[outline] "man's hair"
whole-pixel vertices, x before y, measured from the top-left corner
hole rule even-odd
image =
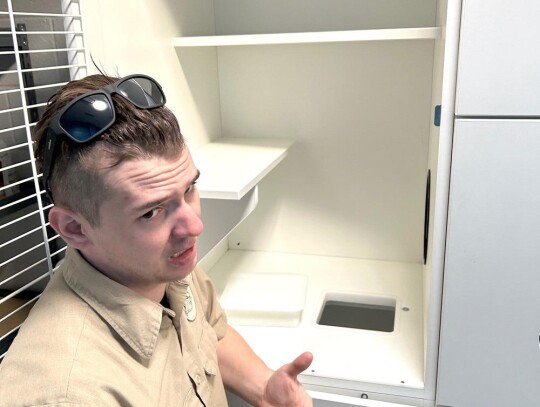
[[[108,198],[111,186],[105,184],[103,170],[116,166],[126,160],[156,157],[173,158],[180,154],[184,146],[184,140],[175,116],[166,106],[149,110],[138,108],[119,94],[112,94],[116,117],[115,123],[97,139],[85,144],[76,143],[66,136],[59,136],[52,171],[48,181],[56,205],[64,207],[81,215],[93,226],[99,225],[99,211],[101,203]],[[116,82],[118,78],[101,75],[92,75],[82,79],[69,82],[52,96],[42,117],[35,127],[34,136],[36,143],[35,155],[39,163],[43,163],[44,148],[49,124],[55,115],[67,104],[78,96]]]

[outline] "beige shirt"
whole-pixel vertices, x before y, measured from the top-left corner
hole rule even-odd
[[[225,316],[217,301],[213,286],[203,271],[197,269],[185,279],[169,284],[166,293],[171,309],[166,308],[109,279],[86,262],[77,251],[68,248],[65,260],[34,307],[0,366],[0,406],[135,406],[140,407],[177,406],[196,406],[219,407],[228,405],[217,363],[216,344],[225,334],[227,327]]]

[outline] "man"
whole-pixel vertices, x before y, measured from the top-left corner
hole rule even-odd
[[[208,277],[196,267],[196,238],[202,231],[199,196],[195,185],[199,174],[184,143],[176,118],[165,106],[165,95],[155,80],[141,74],[121,79],[95,75],[68,84],[54,95],[35,130],[37,160],[42,162],[44,186],[55,203],[49,214],[50,224],[68,244],[66,257],[26,321],[0,367],[0,406],[226,406],[223,384],[255,406],[311,406],[311,400],[297,380],[297,375],[309,366],[313,355],[305,353],[275,372],[270,371],[235,330],[228,325]]]

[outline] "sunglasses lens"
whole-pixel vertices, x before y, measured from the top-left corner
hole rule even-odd
[[[79,142],[85,142],[91,139],[98,133],[109,126],[114,121],[114,114],[113,109],[109,101],[105,95],[97,94],[90,95],[79,100],[63,113],[60,122],[61,127],[75,140]]]
[[[164,95],[158,85],[153,81],[147,78],[141,77],[134,77],[121,82],[117,87],[120,93],[138,107],[143,108],[151,108],[163,106],[165,102]]]

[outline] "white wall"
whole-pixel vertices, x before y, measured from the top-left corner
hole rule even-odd
[[[223,132],[228,137],[288,137],[297,140],[285,161],[261,183],[259,208],[231,235],[232,247],[238,242],[246,249],[416,262],[421,262],[424,211],[425,175],[427,170],[433,43],[429,41],[389,42],[346,44],[324,44],[226,48],[218,50],[219,60]]]
[[[172,44],[172,38],[183,35],[214,34],[213,6],[211,1],[205,0],[190,1],[162,0],[91,0],[83,2],[84,24],[87,46],[96,63],[109,74],[123,76],[135,73],[143,73],[155,77],[164,89],[167,99],[167,105],[178,117],[182,131],[192,149],[220,136],[220,121],[216,57],[214,49],[187,51],[178,56]],[[179,56],[185,62],[180,64]],[[97,72],[91,66],[90,71]]]
[[[216,20],[216,34],[242,34],[345,30],[387,28],[426,27],[435,25],[435,17],[436,1],[432,0],[329,0],[214,0]]]

